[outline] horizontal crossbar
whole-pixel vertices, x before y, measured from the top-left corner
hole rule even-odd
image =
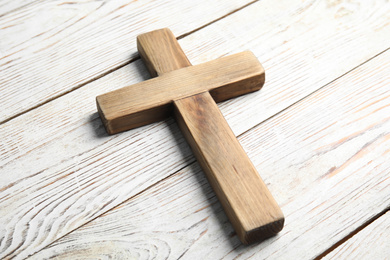
[[[265,78],[264,69],[252,52],[244,52],[224,57],[198,65],[187,67],[166,73],[158,77],[98,96],[96,99],[99,113],[108,132],[112,134],[127,130],[164,119],[171,114],[173,101],[204,92],[209,91],[216,102],[225,100],[258,90],[263,86]]]

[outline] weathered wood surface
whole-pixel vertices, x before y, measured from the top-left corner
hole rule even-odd
[[[81,88],[12,120],[0,126],[1,163],[0,194],[0,223],[7,223],[0,227],[1,244],[0,248],[1,256],[7,255],[22,258],[37,251],[152,185],[173,174],[194,160],[176,125],[170,120],[114,136],[107,137],[95,110],[95,96],[141,81],[148,77],[140,61],[136,61]],[[264,89],[258,93],[224,103],[220,107],[236,135],[240,134],[291,105],[384,50],[388,47],[389,23],[389,5],[381,1],[359,1],[357,5],[340,2],[322,2],[282,1],[278,2],[263,0],[247,7],[181,39],[180,43],[194,64],[211,60],[224,55],[249,49],[255,53],[266,69],[267,79]],[[260,164],[262,177],[267,171],[274,173],[265,179],[275,197],[285,200],[291,195],[272,179],[279,172],[287,175],[281,181],[293,184],[288,188],[299,193],[299,186],[312,181],[316,176],[298,169],[294,174],[280,169],[277,165]],[[125,29],[116,34],[126,37],[122,52],[131,56],[135,48],[134,35],[128,36]],[[97,60],[94,65],[109,67],[111,60],[107,63],[93,50],[81,60]],[[290,130],[271,129],[268,135],[274,135],[278,142],[290,141],[286,136]],[[63,67],[73,68],[80,60],[66,57]],[[60,79],[70,86],[76,79],[69,74]],[[333,168],[328,163],[339,158],[338,154],[318,163]],[[175,33],[182,34],[182,25],[171,26],[168,22],[160,25],[173,27]],[[247,145],[245,149],[258,149],[266,155],[267,147]],[[113,46],[102,41],[107,35],[101,38],[95,37],[99,45]],[[299,183],[295,181],[295,174],[307,176]],[[286,160],[299,160],[292,152]],[[30,64],[27,52],[24,67],[28,68]],[[1,37],[2,51],[8,38]],[[95,77],[86,72],[85,82]],[[66,10],[67,5],[58,5],[59,10]],[[337,208],[330,207],[328,213],[337,212]],[[356,217],[371,213],[363,210]],[[80,39],[87,36],[81,24],[79,29],[85,34]],[[29,99],[37,94],[28,92]],[[268,157],[258,159],[266,163]],[[372,70],[372,78],[376,77],[376,72]],[[148,16],[146,23],[152,22]],[[301,211],[297,211],[295,220]],[[334,96],[334,101],[341,97]],[[37,104],[36,97],[32,103]]]
[[[324,257],[324,259],[384,259],[389,258],[390,254],[390,249],[389,245],[390,241],[390,212],[388,212],[372,223],[368,226],[352,237],[343,244]]]
[[[194,163],[100,217],[59,240],[32,257],[38,259],[53,257],[66,258],[76,258],[86,255],[97,258],[104,256],[143,259],[176,259],[180,257],[184,259],[245,259],[251,257],[255,259],[308,259],[316,257],[377,214],[390,206],[389,150],[390,144],[390,68],[390,50],[370,61],[269,120],[245,133],[239,138],[270,187],[271,191],[278,196],[286,217],[286,226],[279,235],[262,243],[247,247],[240,243],[198,165]],[[371,248],[361,247],[363,253]]]
[[[249,0],[231,1],[197,1],[196,5],[189,1],[161,1],[157,4],[153,1],[130,1],[126,0],[106,1],[83,1],[73,2],[58,0],[26,4],[26,2],[14,3],[10,2],[4,7],[9,11],[16,10],[0,17],[0,51],[1,56],[0,65],[0,103],[2,107],[0,114],[0,122],[35,107],[104,75],[108,72],[124,65],[137,56],[136,52],[135,39],[138,34],[163,27],[170,27],[178,36],[188,33],[232,12],[249,3]]]
[[[39,3],[43,1],[44,0],[14,0],[12,1],[1,1],[0,4],[0,16],[3,16],[9,13],[14,12],[19,9],[25,7],[29,5],[33,5],[35,3]]]

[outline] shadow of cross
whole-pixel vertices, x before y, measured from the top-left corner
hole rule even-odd
[[[224,100],[258,90],[263,86],[265,78],[264,69],[252,52],[243,52],[198,65],[192,66],[172,33],[169,29],[161,29],[137,36],[137,44],[138,50],[150,73],[155,78],[99,96],[96,100],[99,113],[108,133],[113,134],[164,119],[173,112],[178,123],[223,207],[237,234],[241,241],[246,244],[271,236],[277,233],[283,228],[284,218],[280,208],[274,199],[232,131],[215,103]]]

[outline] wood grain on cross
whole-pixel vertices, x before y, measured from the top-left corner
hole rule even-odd
[[[137,40],[138,50],[150,73],[155,78],[96,97],[98,110],[108,133],[113,134],[164,119],[174,113],[177,121],[220,201],[242,242],[247,244],[278,233],[283,227],[284,217],[278,205],[263,182],[252,163],[241,146],[215,103],[224,100],[258,90],[263,86],[265,77],[262,66],[251,52],[245,52],[225,57],[192,67],[173,34],[169,29],[161,29],[138,36]]]

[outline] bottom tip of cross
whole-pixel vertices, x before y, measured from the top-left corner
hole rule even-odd
[[[244,232],[240,238],[243,244],[247,244],[245,245],[251,244],[255,242],[260,242],[279,233],[283,228],[284,226],[284,218],[280,218],[280,219],[257,228]]]

